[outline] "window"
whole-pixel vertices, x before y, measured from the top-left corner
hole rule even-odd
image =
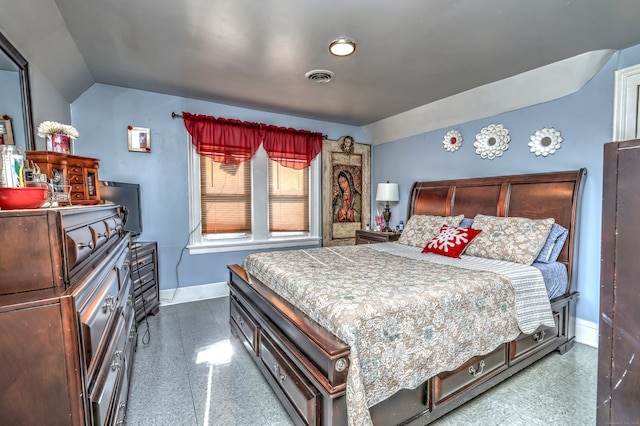
[[[273,160],[268,160],[269,178],[269,232],[273,234],[286,232],[301,233],[309,233],[309,168],[297,170],[285,167]]]
[[[251,185],[251,163],[246,161],[238,165],[228,165],[214,162],[210,157],[200,156],[200,204],[201,226],[203,234],[251,234],[251,214],[252,208]]]
[[[227,165],[213,162],[210,158],[198,155],[190,143],[189,165],[190,173],[190,231],[189,249],[192,254],[211,252],[318,245],[320,241],[320,198],[320,156],[316,157],[309,168],[298,170],[285,167],[269,159],[265,151],[260,147],[253,158],[238,165]]]

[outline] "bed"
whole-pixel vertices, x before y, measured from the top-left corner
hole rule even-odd
[[[559,288],[532,277],[530,287],[505,286],[503,281],[525,276],[544,276],[531,266],[512,268],[513,262],[463,255],[461,260],[470,261],[454,275],[448,266],[456,268],[458,259],[422,253],[421,248],[408,247],[412,233],[403,234],[405,244],[389,243],[369,247],[354,246],[253,254],[242,265],[229,265],[230,323],[232,331],[240,338],[274,392],[297,424],[327,425],[366,424],[428,424],[552,352],[566,353],[575,343],[576,270],[579,198],[586,169],[571,171],[413,183],[407,209],[407,227],[421,218],[473,218],[477,226],[484,220],[529,220],[559,225],[566,230],[566,241],[557,252],[557,263],[564,267],[567,285]],[[438,297],[425,295],[423,277],[431,277],[430,285]],[[374,329],[384,342],[369,343],[365,334]],[[510,278],[488,269],[496,267],[513,270]],[[548,308],[542,309],[522,298],[535,297]],[[444,259],[427,267],[422,256]],[[458,311],[468,297],[474,311]],[[437,322],[449,326],[442,331],[435,328]],[[289,261],[288,266],[281,266],[282,255]],[[416,326],[416,337],[407,330]],[[465,293],[466,286],[479,286]],[[452,318],[465,318],[460,325]],[[442,276],[430,275],[441,269]]]

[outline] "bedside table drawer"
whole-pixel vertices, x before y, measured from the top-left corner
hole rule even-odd
[[[388,233],[372,231],[360,230],[356,230],[356,245],[365,244],[372,244],[390,242],[399,240],[400,234],[394,233]]]

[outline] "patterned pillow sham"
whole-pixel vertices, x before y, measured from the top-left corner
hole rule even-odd
[[[544,244],[555,220],[551,218],[543,219],[532,219],[517,217],[497,217],[478,214],[474,219],[472,229],[479,229],[483,231],[468,247],[465,254],[472,256],[501,260],[531,265],[538,255]]]
[[[568,230],[561,225],[554,223],[552,226],[548,236],[542,248],[535,261],[545,263],[551,263],[556,262],[568,236]]]
[[[433,253],[449,257],[460,258],[467,247],[476,236],[483,231],[470,228],[456,227],[450,227],[443,224],[439,232],[425,247],[422,251],[424,253]]]
[[[443,224],[450,226],[457,227],[464,217],[464,215],[450,216],[414,215],[408,221],[398,241],[402,244],[423,248],[433,237],[437,235]]]

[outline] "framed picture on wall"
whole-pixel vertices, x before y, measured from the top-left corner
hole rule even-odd
[[[128,126],[128,147],[129,151],[140,152],[144,152],[151,153],[150,129],[147,128]]]
[[[14,141],[13,136],[10,117],[7,115],[3,115],[0,119],[0,145],[14,145]]]
[[[355,230],[364,229],[370,222],[371,213],[370,202],[370,165],[371,149],[370,145],[356,143],[351,137],[345,136],[336,141],[324,139],[322,153],[322,216],[323,246],[350,245],[355,244]]]

